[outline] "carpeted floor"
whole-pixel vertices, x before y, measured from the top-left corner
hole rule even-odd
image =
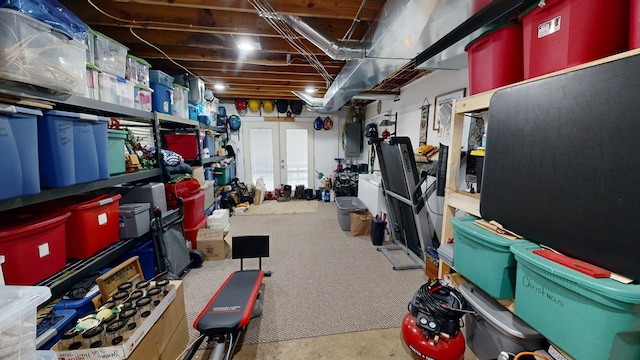
[[[232,216],[231,221],[231,231],[234,235],[257,234],[270,234],[270,257],[263,260],[263,268],[273,271],[273,276],[264,280],[263,316],[252,320],[244,339],[245,344],[272,342],[375,329],[398,328],[406,312],[407,304],[413,294],[427,279],[422,270],[394,271],[390,262],[372,245],[369,236],[354,237],[340,229],[337,220],[337,209],[335,203],[325,203],[313,202],[318,206],[317,213],[309,214],[249,216]],[[213,294],[231,272],[239,269],[239,260],[226,259],[221,261],[206,261],[202,268],[192,270],[185,277],[185,296],[187,300],[187,318],[190,325]],[[257,267],[257,260],[245,260],[245,267]],[[196,338],[195,330],[191,330],[191,339]]]
[[[245,215],[278,215],[301,214],[306,214],[317,213],[319,201],[296,200],[292,200],[285,202],[280,202],[273,200],[267,200],[259,205],[250,204],[244,211],[237,211],[233,214],[242,216]]]

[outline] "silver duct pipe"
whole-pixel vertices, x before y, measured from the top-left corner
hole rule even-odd
[[[314,109],[319,109],[323,112],[334,112],[357,95],[370,90],[396,71],[442,36],[448,32],[448,27],[456,27],[460,22],[459,17],[466,18],[470,16],[472,0],[387,0],[374,24],[364,38],[369,41],[366,45],[361,42],[362,47],[347,46],[326,33],[295,17],[288,18],[289,25],[321,49],[345,56],[346,63],[322,98],[315,98],[303,93],[293,92]],[[453,53],[447,54],[447,58],[456,57],[466,57],[463,49],[456,49]],[[351,59],[346,55],[351,54]]]
[[[300,18],[292,15],[287,15],[282,18],[288,25],[301,35],[311,42],[317,47],[334,60],[348,60],[356,58],[363,58],[365,55],[365,46],[362,42],[344,41],[338,40],[322,28],[318,26],[311,25]]]

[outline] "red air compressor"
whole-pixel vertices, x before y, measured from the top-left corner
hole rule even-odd
[[[403,318],[402,329],[403,341],[410,351],[414,359],[453,360],[463,360],[466,346],[464,336],[460,331],[461,317],[470,310],[464,298],[458,291],[439,280],[435,281],[422,285],[414,295],[408,306],[409,313]]]

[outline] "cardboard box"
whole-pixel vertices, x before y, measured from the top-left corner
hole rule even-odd
[[[214,260],[222,260],[226,259],[231,249],[230,240],[231,242],[231,235],[230,231],[225,232],[219,229],[214,229],[206,228],[198,230],[197,241],[197,249],[201,251],[205,257],[205,261]]]
[[[254,191],[253,204],[255,205],[259,205],[263,202],[264,196],[262,192],[262,189],[256,188]]]
[[[69,350],[65,351],[58,348],[58,343],[51,349],[57,352],[59,359],[72,360],[100,360],[104,359],[119,360],[156,360],[175,359],[180,352],[188,345],[188,330],[186,322],[184,291],[181,281],[171,281],[172,287],[170,291],[145,321],[122,346],[114,346],[90,349]]]
[[[192,166],[192,177],[197,180],[201,186],[205,185],[204,167],[200,166]]]

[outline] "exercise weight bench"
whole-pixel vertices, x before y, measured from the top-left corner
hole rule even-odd
[[[193,325],[201,334],[190,347],[184,360],[191,360],[204,341],[216,343],[211,359],[219,360],[223,359],[227,360],[231,359],[240,337],[252,318],[260,316],[262,312],[262,306],[260,300],[262,294],[261,289],[263,277],[271,275],[269,271],[262,270],[262,257],[269,257],[269,235],[258,235],[256,236],[233,236],[232,241],[232,259],[241,259],[241,269],[230,274],[195,320]],[[259,270],[244,270],[243,262],[244,258],[259,258]]]

